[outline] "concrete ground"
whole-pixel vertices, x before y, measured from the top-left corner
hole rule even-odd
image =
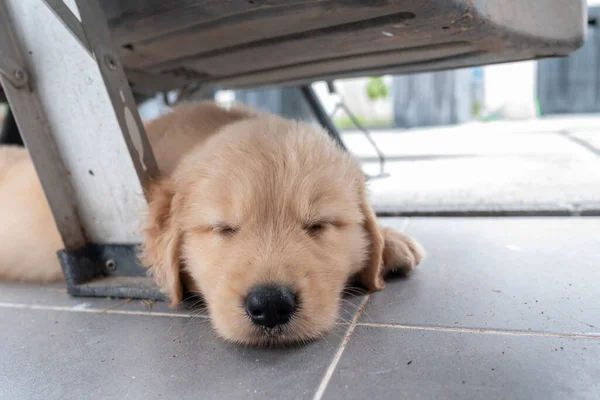
[[[589,214],[600,215],[600,115],[549,118],[529,121],[505,121],[469,124],[460,126],[400,131],[373,131],[373,137],[387,157],[385,170],[389,177],[372,180],[370,185],[373,203],[378,212],[396,215],[461,214],[467,212],[502,214],[542,213],[547,214]],[[366,171],[372,174],[379,173],[375,153],[361,133],[347,132],[343,136],[348,148],[363,161]]]
[[[227,344],[213,336],[205,315],[186,310],[169,312],[164,304],[110,299],[70,298],[61,286],[0,285],[0,399],[9,399],[329,399],[600,399],[600,234],[600,217],[490,218],[445,218],[383,218],[381,223],[405,230],[419,239],[430,254],[411,278],[391,280],[384,292],[346,299],[337,329],[323,339],[306,346],[288,349],[249,349]]]

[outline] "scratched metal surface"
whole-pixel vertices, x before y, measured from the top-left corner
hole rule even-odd
[[[102,0],[101,4],[106,14],[123,62],[137,91],[150,91],[192,81],[226,86],[245,87],[272,84],[291,84],[327,78],[394,73],[418,72],[568,54],[582,44],[585,34],[587,11],[585,1],[541,0],[530,1],[482,0],[384,0],[372,1],[350,0],[341,1],[327,0],[243,1],[226,0],[134,1]]]

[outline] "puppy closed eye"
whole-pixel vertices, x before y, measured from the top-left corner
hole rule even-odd
[[[331,224],[330,222],[326,221],[320,221],[318,222],[314,222],[306,224],[305,223],[304,229],[306,233],[313,237],[317,237],[323,233]]]
[[[223,237],[229,237],[233,236],[237,233],[239,229],[238,228],[231,225],[225,224],[218,224],[212,227],[213,232],[214,232]]]

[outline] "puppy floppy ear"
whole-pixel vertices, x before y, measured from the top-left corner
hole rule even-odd
[[[391,228],[378,226],[375,213],[368,203],[364,187],[361,191],[361,201],[360,208],[364,216],[363,227],[370,242],[368,256],[365,267],[358,273],[357,277],[359,284],[369,291],[376,291],[383,290],[385,286],[384,278],[386,274],[393,271],[408,274],[420,263],[424,256],[424,250],[415,240]]]
[[[374,212],[368,203],[367,196],[365,189],[361,186],[360,191],[360,209],[363,215],[363,227],[369,241],[368,253],[366,263],[363,269],[357,275],[358,281],[364,288],[370,291],[376,291],[383,290],[385,286],[382,271],[382,261],[384,245],[384,238],[377,224],[376,217]]]
[[[171,180],[163,180],[156,183],[152,183],[146,193],[146,197],[148,201],[148,212],[144,229],[144,241],[141,247],[140,258],[144,266],[149,267],[149,273],[160,287],[161,291],[167,295],[170,307],[174,308],[183,298],[183,285],[181,279],[181,266],[180,255],[181,233],[176,223],[175,216],[177,208],[177,197]]]

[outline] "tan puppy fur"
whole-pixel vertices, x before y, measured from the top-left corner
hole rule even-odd
[[[317,338],[332,328],[337,319],[342,290],[353,279],[369,290],[383,290],[385,273],[396,269],[408,274],[421,260],[423,252],[412,239],[390,228],[380,228],[367,201],[364,176],[359,165],[350,155],[338,148],[323,130],[317,127],[239,108],[225,111],[210,102],[185,106],[147,124],[148,135],[161,170],[161,178],[147,189],[149,204],[145,224],[141,258],[173,307],[182,300],[185,288],[204,297],[216,332],[225,339],[240,343],[258,345],[283,344]],[[28,156],[24,150],[3,148],[0,153],[0,237],[0,279],[39,281],[57,279],[60,275],[55,253],[62,245]],[[277,284],[292,288],[300,305],[291,320],[276,332],[263,330],[253,325],[245,314],[243,302],[249,290],[260,284]]]
[[[62,279],[62,272],[55,252],[64,246],[57,230],[32,163],[26,150],[15,146],[0,146],[0,280],[48,282]]]
[[[410,272],[422,259],[422,251],[412,239],[389,228],[380,229],[367,199],[364,176],[359,165],[350,155],[338,148],[322,129],[270,115],[247,114],[240,119],[245,110],[234,110],[232,121],[184,156],[173,170],[149,189],[149,207],[142,258],[174,307],[181,299],[185,288],[204,296],[216,332],[229,341],[259,345],[280,344],[313,339],[330,330],[337,319],[342,290],[354,276],[368,290],[382,290],[384,273],[394,269]],[[253,286],[275,284],[292,288],[299,300],[299,309],[289,323],[275,333],[263,330],[252,324],[244,312],[244,299]],[[177,136],[206,136],[203,124],[197,123],[185,132],[176,132]]]

